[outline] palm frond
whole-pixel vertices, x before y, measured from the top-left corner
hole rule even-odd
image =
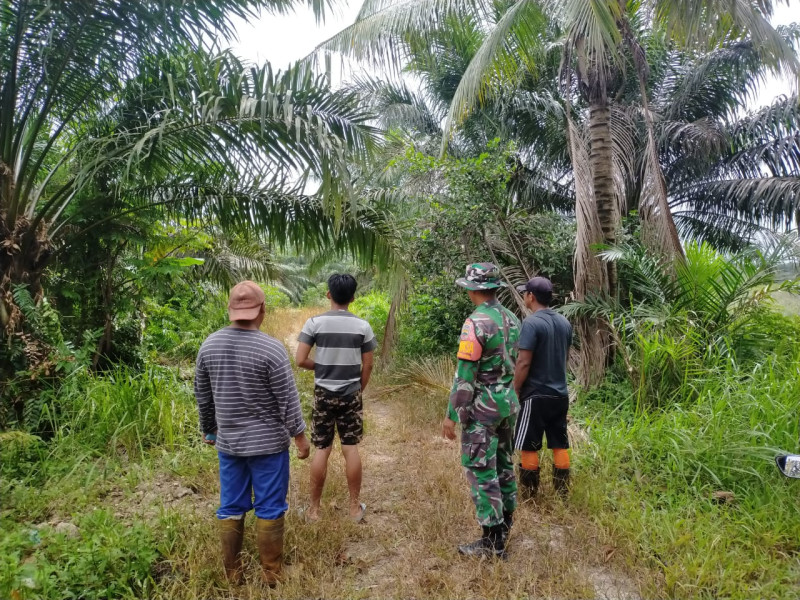
[[[775,3],[773,0],[759,0],[755,2],[748,0],[654,0],[656,22],[668,30],[670,35],[686,47],[705,48],[719,40],[736,38],[743,32],[749,32],[753,39],[758,40],[758,51],[762,61],[776,74],[786,74],[796,78],[800,73],[800,62],[792,47],[780,33],[770,25],[768,18]]]
[[[111,169],[118,174],[113,184],[122,190],[132,188],[191,189],[193,180],[198,194],[202,194],[203,181],[195,175],[202,172],[210,178],[215,191],[226,178],[232,187],[261,188],[268,196],[273,189],[280,195],[318,184],[317,196],[341,218],[342,210],[353,203],[351,164],[365,160],[376,140],[376,131],[368,123],[370,116],[359,107],[356,95],[348,92],[331,92],[324,78],[314,78],[295,69],[276,73],[268,66],[247,69],[227,52],[214,58],[190,53],[187,61],[171,58],[154,58],[144,68],[140,79],[133,80],[131,89],[80,142],[76,155],[92,157],[74,177],[56,191],[41,189],[42,205],[36,218],[54,222],[81,190],[94,184],[95,177]],[[164,96],[166,86],[175,91],[169,106],[141,104],[143,98]],[[170,198],[158,195],[150,199],[155,203],[172,202]],[[143,196],[134,192],[133,198],[140,201]]]
[[[673,209],[672,214],[678,231],[683,238],[708,242],[716,248],[727,251],[740,251],[758,240],[767,239],[775,234],[769,229],[761,226],[749,219],[701,210],[695,211],[688,209]]]
[[[446,141],[449,137],[452,129],[464,121],[478,103],[485,99],[492,81],[508,79],[515,70],[515,64],[519,58],[519,54],[532,55],[536,52],[529,46],[538,42],[543,28],[547,22],[537,0],[519,0],[510,7],[497,22],[486,37],[461,78],[455,94],[451,102],[444,128],[444,138],[441,152],[444,154]],[[509,38],[512,34],[517,42],[512,49],[509,45]]]
[[[348,91],[356,93],[368,107],[384,130],[399,129],[403,131],[413,130],[425,135],[441,136],[441,116],[436,113],[429,103],[420,93],[412,91],[406,83],[379,79],[368,76],[360,76],[347,87]]]
[[[382,0],[378,2],[366,0],[355,22],[318,46],[314,53],[305,59],[305,63],[312,62],[321,53],[329,54],[338,52],[386,69],[398,69],[404,62],[407,57],[407,48],[403,40],[404,36],[412,34],[424,35],[442,27],[450,16],[476,12],[485,14],[486,6],[478,0]]]
[[[768,224],[774,227],[785,227],[792,223],[800,203],[800,176],[782,177],[770,177],[745,178],[719,179],[699,182],[689,187],[679,189],[672,193],[670,204],[677,211],[683,206],[691,206],[694,212],[703,212],[710,215],[745,218],[757,224]]]
[[[281,0],[246,2],[242,0],[204,0],[192,3],[161,3],[156,6],[131,0],[99,0],[89,3],[73,0],[55,3],[44,0],[10,0],[0,11],[0,72],[5,75],[0,91],[0,161],[14,170],[4,177],[12,177],[13,186],[2,186],[2,206],[8,223],[13,223],[17,215],[28,211],[28,196],[41,179],[43,166],[57,162],[58,145],[80,128],[87,117],[105,109],[120,91],[142,57],[159,52],[165,47],[191,43],[206,36],[228,39],[232,36],[232,17],[252,17],[260,7],[281,6]]]

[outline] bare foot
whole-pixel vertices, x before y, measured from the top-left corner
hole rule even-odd
[[[319,508],[309,508],[306,513],[306,517],[308,521],[312,522],[316,522],[320,520]]]
[[[350,506],[350,517],[353,521],[357,522],[361,522],[363,520],[366,509],[366,504],[362,503],[358,503]]]

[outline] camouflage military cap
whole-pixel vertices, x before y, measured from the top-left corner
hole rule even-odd
[[[492,263],[474,263],[467,266],[465,277],[456,280],[456,284],[469,290],[485,290],[498,288],[506,285],[500,278],[500,272],[498,267]]]

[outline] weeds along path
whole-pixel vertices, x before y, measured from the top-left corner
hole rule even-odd
[[[459,460],[459,446],[440,437],[440,426],[447,395],[409,388],[382,388],[380,379],[368,390],[365,400],[365,439],[361,448],[364,471],[362,499],[368,506],[364,523],[354,524],[347,517],[347,495],[343,460],[338,445],[331,457],[320,522],[308,523],[303,515],[308,502],[309,463],[292,459],[285,555],[288,566],[285,581],[272,591],[260,583],[252,520],[249,516],[244,550],[249,584],[229,589],[222,574],[213,510],[217,498],[216,461],[211,451],[190,475],[196,494],[178,501],[189,501],[170,508],[176,516],[176,544],[166,553],[167,575],[161,578],[159,598],[304,598],[594,598],[626,600],[659,595],[651,575],[632,566],[637,562],[568,502],[555,501],[548,481],[543,482],[540,502],[520,506],[510,540],[508,561],[485,561],[458,556],[455,546],[480,534]],[[294,351],[293,341],[310,311],[287,310],[267,322],[267,330]],[[306,404],[314,386],[308,373],[298,373],[298,383]],[[581,480],[576,478],[576,493],[580,494]],[[549,473],[550,464],[543,463],[544,474]]]

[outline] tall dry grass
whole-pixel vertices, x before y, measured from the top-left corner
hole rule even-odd
[[[325,306],[317,306],[294,308],[287,308],[271,311],[266,316],[262,328],[263,331],[282,342],[287,348],[288,353],[293,357],[296,349],[297,341],[297,337],[307,319],[324,312],[329,309]]]

